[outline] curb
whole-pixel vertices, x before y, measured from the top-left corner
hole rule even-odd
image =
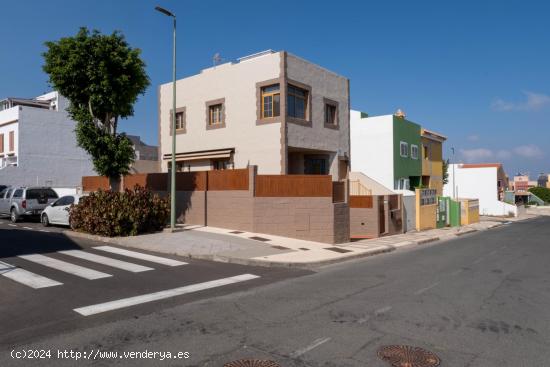
[[[440,240],[440,237],[430,237],[432,238],[420,239],[422,240],[413,241],[414,244],[419,245],[420,245],[436,241]]]
[[[472,233],[478,232],[480,230],[476,229],[471,229],[461,232],[459,232],[455,233],[455,237],[456,235],[457,237]]]

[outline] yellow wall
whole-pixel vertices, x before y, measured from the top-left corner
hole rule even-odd
[[[466,199],[461,199],[461,224],[466,225],[479,222],[479,200],[475,199],[474,200]]]
[[[436,215],[437,203],[429,205],[420,205],[421,191],[422,190],[416,189],[416,229],[419,230],[432,229],[436,228]]]
[[[429,188],[433,188],[437,190],[438,195],[442,195],[443,187],[443,170],[442,143],[423,137],[421,138],[422,145],[422,176],[430,176]],[[424,146],[428,146],[429,153],[428,157],[425,157]]]

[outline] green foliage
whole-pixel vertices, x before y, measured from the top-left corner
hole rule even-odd
[[[162,230],[169,217],[168,201],[137,185],[133,190],[127,190],[123,192],[99,191],[92,193],[88,196],[81,198],[78,205],[71,206],[70,213],[70,222],[72,229],[93,234],[112,237],[117,236],[130,236]]]
[[[92,158],[95,171],[100,175],[115,178],[129,173],[129,167],[134,161],[135,154],[132,142],[127,138],[125,134],[118,134],[114,135],[110,134],[90,123],[79,123],[75,129],[78,145],[88,152]]]
[[[448,180],[449,176],[448,172],[449,164],[449,159],[445,160],[443,160],[443,185],[444,185],[448,184]]]
[[[117,178],[122,174],[127,173],[130,165],[133,161],[133,151],[130,156],[129,147],[131,143],[123,134],[117,134],[118,119],[132,116],[134,112],[133,106],[137,100],[138,96],[144,93],[150,82],[145,70],[145,65],[140,56],[141,51],[130,47],[122,34],[115,32],[110,35],[102,35],[97,29],[91,32],[82,27],[76,36],[62,38],[56,42],[46,42],[47,51],[43,54],[45,61],[43,69],[49,76],[49,83],[71,102],[67,112],[77,123],[78,144],[91,155],[97,172],[102,175]]]
[[[549,188],[541,187],[533,187],[528,190],[546,203],[550,203],[550,190]]]

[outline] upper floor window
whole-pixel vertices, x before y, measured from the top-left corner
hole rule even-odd
[[[14,147],[15,145],[14,141],[15,141],[14,131],[10,131],[9,134],[9,151],[12,152],[16,149]]]
[[[411,145],[411,158],[414,159],[418,159],[418,146],[416,145]]]
[[[403,157],[408,157],[408,143],[401,141],[400,144],[400,156]]]
[[[222,111],[223,105],[221,104],[217,104],[209,106],[209,125],[214,125],[221,124],[222,122]]]
[[[288,84],[287,95],[287,106],[288,116],[301,119],[306,119],[306,115],[308,96],[308,91]]]
[[[428,160],[429,158],[429,147],[427,145],[423,145],[423,156],[425,160]]]
[[[176,130],[181,130],[185,128],[185,122],[184,115],[184,111],[180,111],[182,112],[176,112]]]
[[[262,113],[261,114],[262,118],[269,118],[276,117],[280,116],[280,91],[279,84],[275,84],[261,88]]]
[[[4,153],[4,134],[0,134],[0,153]]]
[[[338,124],[337,119],[337,106],[333,104],[329,103],[325,103],[325,124],[330,125],[336,125]]]

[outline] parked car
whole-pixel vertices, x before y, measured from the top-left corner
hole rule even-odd
[[[0,215],[9,215],[12,222],[16,222],[22,217],[39,216],[46,207],[53,202],[58,199],[57,193],[52,189],[48,187],[9,187],[0,192]]]
[[[67,195],[63,196],[45,208],[41,215],[41,221],[43,225],[47,227],[52,224],[69,226],[69,210],[71,205],[74,204],[76,205],[83,196],[84,195]]]
[[[1,192],[9,186],[6,185],[0,185],[0,192]]]

